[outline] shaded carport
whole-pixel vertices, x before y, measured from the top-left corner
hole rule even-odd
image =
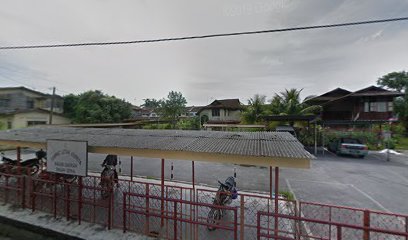
[[[192,181],[194,189],[194,161],[200,161],[247,165],[265,166],[270,168],[270,194],[272,198],[272,167],[275,167],[275,196],[279,194],[279,167],[300,168],[309,168],[312,155],[306,151],[301,143],[289,133],[285,132],[233,132],[199,131],[157,130],[117,129],[53,127],[37,127],[0,132],[0,145],[46,149],[47,140],[61,140],[88,141],[88,152],[95,153],[125,155],[161,159],[161,177],[162,195],[164,187],[164,165],[165,159],[172,159],[192,161]],[[278,198],[275,197],[275,209],[278,209]]]
[[[314,122],[314,153],[316,156],[317,152],[317,123],[320,119],[320,116],[316,115],[268,115],[263,117],[267,125],[271,122],[289,122],[293,127],[294,122],[306,122],[309,129],[311,123],[313,124]]]

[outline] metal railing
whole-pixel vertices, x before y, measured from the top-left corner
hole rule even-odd
[[[170,183],[161,184],[146,180],[133,181],[120,179],[118,185],[111,188],[109,196],[104,198],[101,193],[108,190],[101,186],[101,177],[97,176],[79,177],[74,183],[69,183],[55,179],[41,179],[29,174],[29,169],[16,170],[0,172],[0,201],[23,208],[50,213],[55,217],[64,217],[71,221],[97,223],[105,226],[109,229],[116,228],[148,235],[156,234],[165,239],[287,239],[397,239],[408,240],[408,215],[388,213],[363,209],[308,202],[302,201],[298,202],[279,199],[279,208],[276,214],[273,199],[266,195],[243,193],[229,206],[213,206],[213,199],[217,191],[209,189],[195,189]],[[222,209],[228,213],[217,225],[207,221],[210,209]],[[214,227],[216,231],[208,231],[208,227]]]

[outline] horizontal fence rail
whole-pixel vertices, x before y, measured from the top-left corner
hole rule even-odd
[[[41,174],[33,172],[32,168],[0,166],[0,202],[35,211],[47,212],[55,217],[63,217],[70,221],[100,224],[108,229],[115,228],[165,239],[299,239],[394,239],[408,240],[408,215],[397,214],[302,201],[290,201],[279,197],[277,213],[275,210],[274,199],[267,195],[260,194],[240,193],[238,198],[228,206],[216,206],[213,201],[217,191],[213,189],[201,188],[194,189],[188,186],[168,182],[162,184],[147,180],[134,181],[121,179],[108,188],[104,186],[102,177],[96,176],[79,177],[69,181],[62,176],[52,175],[47,178],[41,178]],[[210,221],[208,217],[217,212],[222,213],[222,218],[216,221]]]
[[[312,219],[304,217],[263,212],[257,212],[257,239],[289,239],[293,240],[300,239],[335,239],[339,240],[344,239],[361,239],[365,240],[372,239],[408,239],[408,232],[405,230],[401,231],[391,230],[383,228],[364,226],[360,226],[349,223],[342,223],[324,220]],[[293,231],[294,232],[281,231],[278,229],[267,229],[262,227],[262,223],[267,218],[276,218],[280,221],[286,221],[284,220],[292,221],[293,225],[306,226],[311,224],[315,225],[316,224],[324,226],[334,230],[331,235],[327,236],[320,232],[309,233],[311,232]],[[351,234],[353,233],[358,233],[355,235]]]

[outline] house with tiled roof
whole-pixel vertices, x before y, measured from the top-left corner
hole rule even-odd
[[[396,117],[394,110],[393,102],[395,98],[404,95],[400,92],[392,91],[376,86],[371,86],[353,92],[340,88],[338,88],[315,97],[307,99],[306,102],[311,105],[320,105],[323,109],[321,116],[322,120],[327,123],[334,122],[340,123],[343,122],[345,123],[350,122],[356,123],[361,122],[380,122],[395,121]]]
[[[25,87],[4,87],[0,89],[0,127],[4,129],[20,128],[38,125],[49,124],[50,120],[50,113],[52,101],[54,101],[53,105],[52,124],[66,124],[72,122],[67,118],[63,116],[63,98],[58,95],[52,95],[33,90]]]
[[[201,123],[218,124],[239,124],[241,117],[241,113],[243,109],[243,106],[239,100],[240,99],[222,99],[220,100],[215,100],[210,104],[201,108],[197,113],[200,117]]]

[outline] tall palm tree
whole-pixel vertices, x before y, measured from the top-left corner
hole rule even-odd
[[[260,121],[263,115],[264,117],[266,109],[266,103],[265,105],[266,100],[266,96],[262,95],[256,94],[253,97],[248,100],[248,105],[244,111],[243,114],[243,118],[246,123],[248,123],[252,124]]]
[[[278,115],[297,115],[318,114],[321,110],[321,106],[314,105],[310,106],[300,100],[300,94],[303,89],[299,90],[293,88],[291,89],[285,89],[285,91],[275,95],[271,101],[272,113]]]

